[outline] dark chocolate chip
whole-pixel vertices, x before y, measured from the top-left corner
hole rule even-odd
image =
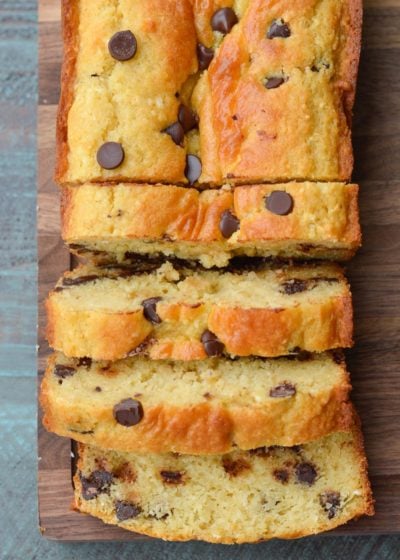
[[[162,478],[165,483],[173,485],[184,484],[184,474],[186,474],[182,471],[176,471],[162,470],[161,469],[160,474]]]
[[[287,80],[286,78],[282,77],[270,77],[265,79],[264,84],[266,88],[267,89],[275,89],[279,87],[284,84]]]
[[[224,210],[226,211],[222,212],[219,224],[219,228],[224,238],[228,238],[239,229],[240,223],[239,219],[229,210]]]
[[[139,401],[129,398],[123,400],[114,406],[113,411],[113,415],[116,421],[120,424],[126,427],[130,427],[138,424],[143,419],[144,413],[142,405]]]
[[[268,210],[275,214],[283,216],[288,214],[292,212],[294,204],[293,199],[290,194],[284,191],[273,191],[266,197],[265,201],[265,205]]]
[[[94,498],[99,494],[108,492],[110,486],[112,482],[113,478],[112,474],[104,470],[98,470],[92,472],[88,478],[84,477],[80,473],[80,478],[82,489],[82,497],[86,500],[90,500]]]
[[[275,469],[273,472],[273,474],[274,478],[283,484],[285,484],[288,482],[289,478],[289,473],[287,469]]]
[[[209,330],[205,330],[201,337],[201,341],[203,345],[205,351],[207,355],[211,357],[214,356],[221,356],[224,350],[224,346],[222,342],[218,339],[216,335]]]
[[[99,279],[100,277],[97,275],[84,275],[86,276],[70,277],[64,277],[62,283],[63,287],[69,287],[89,283]]]
[[[198,126],[198,117],[194,111],[193,111],[185,105],[181,104],[178,110],[178,121],[182,126],[185,133],[186,133]]]
[[[199,178],[201,174],[202,170],[202,166],[201,161],[197,156],[189,153],[186,157],[186,164],[184,173],[186,178],[187,178],[190,185],[193,185]]]
[[[282,283],[282,291],[287,295],[292,295],[294,294],[303,292],[307,290],[308,288],[309,283],[305,280],[297,279],[294,278],[289,280]]]
[[[180,122],[175,122],[162,130],[162,132],[168,134],[172,139],[176,145],[182,146],[184,138],[184,130]]]
[[[137,41],[133,33],[129,30],[126,30],[115,33],[111,38],[108,45],[109,51],[113,58],[119,61],[126,61],[131,59],[135,56],[137,49]]]
[[[131,502],[125,501],[119,501],[119,500],[115,502],[116,517],[119,521],[123,521],[137,517],[142,511],[141,507]]]
[[[216,11],[213,15],[211,19],[211,26],[213,31],[217,31],[223,34],[229,33],[235,24],[238,23],[238,19],[233,9],[228,7],[226,8],[222,8]]]
[[[287,382],[283,382],[283,383],[271,389],[269,393],[270,397],[275,398],[280,398],[291,397],[295,395],[296,393],[296,389],[295,385],[292,384]]]
[[[83,357],[78,360],[78,366],[81,367],[85,367],[88,369],[91,367],[92,363],[92,359],[88,357]]]
[[[199,69],[201,71],[206,70],[209,66],[214,56],[214,50],[205,46],[204,44],[198,43],[197,46],[197,54]]]
[[[97,161],[100,166],[105,169],[110,170],[114,169],[120,166],[124,160],[125,154],[123,148],[121,144],[116,142],[105,142],[99,149],[97,153]]]
[[[228,475],[232,477],[236,477],[244,471],[250,469],[250,464],[245,460],[240,458],[236,460],[232,460],[225,456],[222,461],[223,468]]]
[[[100,386],[96,386],[95,389],[96,392],[102,392],[102,388]]]
[[[296,475],[297,479],[300,483],[305,484],[309,486],[313,485],[317,476],[317,472],[315,466],[310,463],[299,463],[296,468]]]
[[[341,501],[340,493],[333,491],[328,491],[320,494],[320,504],[328,514],[328,519],[334,518],[336,514],[340,507]]]
[[[145,318],[153,324],[160,324],[162,321],[158,315],[156,311],[156,306],[158,302],[163,298],[160,297],[153,297],[142,301],[143,313]]]
[[[291,33],[289,26],[282,20],[274,20],[271,25],[267,33],[267,39],[282,38],[286,38],[290,37]]]
[[[76,369],[74,367],[66,366],[61,364],[57,364],[54,369],[53,372],[55,376],[60,378],[61,379],[65,379],[69,377],[71,377],[76,373]]]

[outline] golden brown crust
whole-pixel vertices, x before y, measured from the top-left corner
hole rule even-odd
[[[219,190],[199,190],[174,186],[130,185],[126,184],[110,186],[88,185],[62,188],[62,222],[63,238],[67,243],[94,249],[104,246],[110,253],[110,260],[119,246],[129,248],[129,240],[144,242],[142,246],[133,245],[137,252],[152,250],[152,242],[157,248],[153,250],[171,252],[183,258],[210,258],[231,257],[237,254],[295,256],[337,258],[339,254],[344,258],[352,256],[361,241],[358,211],[358,185],[299,183],[287,183],[280,185],[257,185],[236,187],[233,191]],[[266,207],[266,199],[274,190],[284,190],[292,196],[294,206],[292,212],[284,216],[271,213]],[[227,238],[223,238],[220,227],[221,216],[227,209],[240,220],[239,229]]]
[[[278,445],[289,446],[301,444],[317,439],[333,432],[350,430],[352,423],[352,409],[348,400],[350,388],[349,378],[344,366],[340,366],[342,371],[335,384],[328,384],[312,395],[299,390],[295,399],[270,399],[258,404],[225,403],[219,399],[195,404],[190,402],[179,406],[165,402],[149,405],[139,397],[143,405],[145,415],[139,424],[127,430],[115,421],[110,404],[106,403],[93,407],[89,401],[84,402],[87,396],[82,390],[82,402],[73,398],[64,398],[62,390],[53,374],[56,359],[53,355],[49,360],[41,388],[40,399],[44,414],[43,424],[49,431],[103,448],[125,451],[160,453],[171,452],[194,454],[226,453],[233,450],[236,445],[241,449],[252,449],[264,446]],[[101,375],[92,382],[101,384]],[[292,371],[291,376],[296,375],[296,371]]]
[[[54,181],[61,183],[67,172],[68,168],[68,114],[73,102],[76,65],[79,43],[79,37],[76,31],[79,27],[79,1],[62,0],[61,5],[61,18],[64,52],[61,76],[61,84],[62,84],[58,109],[56,129],[56,164]]]
[[[203,74],[194,98],[201,120],[200,132],[203,167],[202,181],[216,184],[226,179],[240,184],[247,180],[275,181],[284,179],[349,180],[353,165],[350,129],[360,47],[362,12],[361,0],[322,3],[311,0],[293,3],[289,0],[278,3],[262,0],[254,0],[245,8],[237,26],[225,37],[207,72]],[[280,17],[292,23],[295,29],[289,39],[268,41],[265,37],[265,23]],[[267,76],[281,76],[283,72],[289,79],[280,87],[266,91],[262,81]],[[212,11],[209,2],[198,2],[200,13],[198,17],[202,27],[203,18]],[[298,15],[313,22],[310,26],[304,26]],[[318,32],[313,27],[314,21],[319,21]],[[332,35],[332,28],[337,29],[338,37]],[[203,30],[206,43],[210,36]],[[329,66],[325,66],[324,56],[329,60]],[[315,105],[316,98],[320,100],[319,106]],[[306,138],[308,143],[299,140]]]

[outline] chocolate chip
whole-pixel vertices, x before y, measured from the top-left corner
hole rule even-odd
[[[99,275],[84,275],[86,276],[70,277],[64,277],[62,283],[63,287],[69,287],[89,283],[99,279]]]
[[[173,484],[177,485],[180,484],[184,484],[184,478],[183,478],[185,473],[182,471],[176,471],[162,470],[161,469],[160,474],[164,482],[168,484]]]
[[[117,500],[115,503],[116,516],[119,521],[123,521],[137,517],[142,511],[141,507],[131,502]]]
[[[184,138],[184,130],[182,126],[179,122],[176,122],[163,129],[162,132],[168,134],[172,139],[176,145],[182,146]]]
[[[275,469],[273,472],[273,474],[274,478],[283,484],[285,484],[288,482],[289,478],[289,474],[288,470],[284,469]]]
[[[119,403],[114,406],[113,411],[113,415],[116,421],[123,426],[130,427],[136,425],[143,419],[144,413],[142,405],[139,401],[129,398],[123,400]]]
[[[294,204],[293,199],[290,194],[284,191],[280,191],[276,190],[278,191],[273,191],[266,197],[265,201],[265,205],[268,210],[275,214],[283,216],[288,214],[292,212]]]
[[[186,164],[184,173],[186,178],[188,179],[190,185],[192,185],[198,180],[200,176],[202,171],[202,167],[201,160],[196,156],[192,154],[188,154],[186,157]]]
[[[91,473],[89,477],[84,477],[80,473],[80,478],[82,489],[82,497],[86,500],[90,500],[94,498],[99,494],[103,493],[108,492],[110,486],[112,482],[113,478],[112,474],[104,470],[96,470]]]
[[[105,142],[99,149],[97,153],[97,161],[100,166],[105,169],[110,170],[114,169],[121,165],[123,161],[125,156],[124,151],[121,144],[116,142]]]
[[[228,238],[239,229],[240,223],[239,219],[229,210],[224,210],[226,211],[222,212],[219,224],[219,228],[224,238]]]
[[[78,360],[78,366],[80,367],[84,367],[88,369],[91,367],[92,363],[92,359],[88,357],[83,357]]]
[[[296,475],[297,479],[300,483],[305,484],[311,486],[313,485],[317,476],[317,472],[314,465],[310,463],[299,463],[296,468]]]
[[[249,452],[251,456],[265,457],[269,457],[271,453],[271,448],[266,446],[262,447],[261,447],[250,450]]]
[[[296,387],[292,384],[287,382],[283,382],[283,383],[271,389],[269,393],[270,397],[275,398],[280,398],[291,397],[295,395],[296,393]]]
[[[186,133],[198,126],[198,117],[195,112],[183,104],[180,104],[178,111],[178,121],[182,126],[185,133]]]
[[[60,378],[61,379],[65,379],[69,377],[71,377],[76,373],[76,369],[74,367],[64,366],[66,365],[57,364],[54,369],[53,372],[55,376]]]
[[[274,20],[271,25],[267,33],[267,39],[282,38],[286,38],[290,37],[291,33],[289,26],[282,20]]]
[[[203,345],[204,349],[206,353],[209,357],[217,356],[221,356],[224,350],[224,346],[222,342],[218,339],[216,335],[209,330],[205,330],[201,337],[201,341]]]
[[[224,457],[222,461],[223,467],[225,471],[228,475],[232,477],[236,477],[244,471],[250,469],[250,464],[245,460],[240,458],[237,460],[232,460],[228,457]]]
[[[264,84],[267,89],[275,89],[279,87],[284,84],[287,80],[283,77],[271,77],[265,79]]]
[[[342,350],[332,350],[331,353],[332,357],[334,362],[338,365],[344,364],[345,358]]]
[[[131,59],[135,56],[137,49],[137,41],[134,35],[130,30],[116,32],[111,38],[108,44],[109,52],[113,58],[119,61],[126,61]]]
[[[204,44],[198,43],[197,46],[197,54],[199,69],[201,71],[206,70],[209,66],[214,56],[214,50],[205,46]]]
[[[282,286],[282,291],[287,295],[292,295],[298,293],[305,292],[308,288],[308,284],[307,280],[294,279],[290,279],[290,280],[283,282],[281,286]]]
[[[143,306],[143,313],[145,318],[153,324],[160,324],[162,321],[156,312],[156,306],[158,302],[163,298],[159,297],[153,297],[142,301],[141,305]]]
[[[96,392],[102,392],[102,388],[100,386],[96,386],[95,389]]]
[[[224,34],[229,33],[233,27],[238,21],[238,19],[233,9],[228,7],[229,8],[222,8],[216,11],[213,15],[211,19],[211,26],[214,31],[218,31]]]
[[[203,395],[203,397],[207,400],[211,400],[213,398],[211,393],[209,392],[205,392]]]
[[[340,507],[341,501],[340,492],[328,491],[320,494],[320,504],[328,514],[328,519],[334,518],[336,514]]]

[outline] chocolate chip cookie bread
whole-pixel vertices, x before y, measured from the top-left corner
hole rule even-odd
[[[116,3],[100,0],[62,0],[65,56],[57,131],[58,152],[56,178],[60,184],[117,181],[221,185],[225,182],[308,180],[350,180],[353,163],[350,128],[360,44],[361,0],[303,0],[299,1],[239,0],[225,2],[192,0],[122,0]]]
[[[256,185],[224,189],[199,191],[195,189],[169,185],[146,185],[124,184],[105,186],[90,184],[74,187],[65,187],[62,191],[62,226],[63,238],[74,252],[98,261],[126,262],[140,254],[176,256],[188,260],[199,260],[203,266],[227,266],[231,258],[239,255],[330,259],[343,260],[351,257],[360,244],[360,231],[358,215],[358,186],[339,183],[308,183]]]
[[[49,344],[69,357],[88,357],[98,360],[114,360],[138,353],[145,353],[155,359],[171,358],[181,360],[189,360],[222,355],[275,357],[302,350],[319,352],[352,345],[352,306],[350,290],[341,270],[337,265],[319,265],[299,266],[259,264],[257,268],[253,259],[249,270],[232,268],[225,272],[172,267],[172,263],[166,263],[159,268],[150,272],[124,268],[82,266],[65,274],[47,300],[48,326],[47,333]]]
[[[78,445],[79,458],[75,478],[75,505],[76,509],[128,530],[168,540],[190,540],[197,539],[224,544],[251,542],[276,538],[296,538],[332,529],[362,515],[372,515],[374,510],[361,434],[355,426],[352,432],[333,434],[311,443],[294,447],[263,447],[247,452],[238,450],[226,455],[198,456],[171,454],[148,455],[107,451],[83,444]]]
[[[348,430],[352,421],[351,406],[349,402],[350,381],[340,354],[329,353],[318,355],[301,355],[297,358],[228,360],[217,358],[192,362],[152,361],[142,357],[135,357],[115,362],[92,362],[87,359],[69,359],[59,353],[50,358],[41,389],[41,401],[44,412],[44,425],[49,431],[103,448],[126,451],[162,453],[171,452],[194,454],[226,453],[237,447],[244,450],[267,445],[291,446],[313,440],[335,431]]]

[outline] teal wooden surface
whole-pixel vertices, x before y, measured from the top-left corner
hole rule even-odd
[[[400,537],[323,537],[291,542],[273,542],[256,545],[230,547],[192,543],[179,544],[162,542],[122,543],[60,544],[42,539],[37,528],[36,493],[36,374],[35,354],[36,334],[36,291],[35,188],[36,152],[35,123],[37,89],[36,4],[35,0],[0,0],[0,179],[1,183],[0,226],[0,520],[0,558],[7,560],[58,560],[91,559],[180,560],[203,559],[217,560],[240,559],[337,560],[397,560],[400,556]]]

